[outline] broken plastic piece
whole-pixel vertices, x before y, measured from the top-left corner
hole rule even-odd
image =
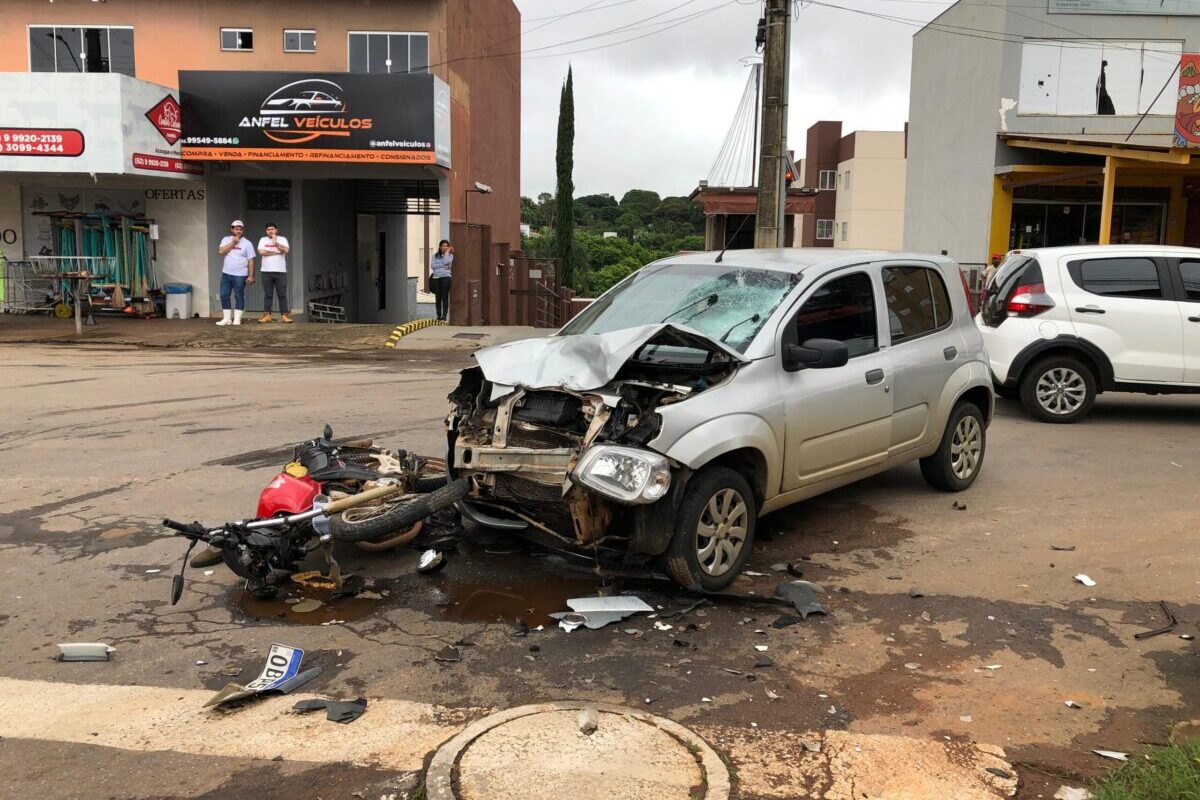
[[[777,596],[791,603],[803,619],[814,613],[825,615],[826,611],[814,595],[817,590],[824,592],[824,588],[807,581],[791,581],[778,584],[775,591]]]
[[[339,588],[339,581],[330,576],[325,576],[319,571],[313,571],[291,574],[290,579],[292,582],[309,588],[332,591]]]
[[[1085,788],[1071,787],[1063,785],[1059,788],[1053,796],[1053,800],[1090,800],[1093,796],[1089,790]]]
[[[1073,700],[1068,700],[1063,703],[1066,707],[1077,710],[1083,708],[1081,704]]]
[[[1088,587],[1093,587],[1097,585],[1095,581],[1085,574],[1081,573],[1074,576],[1074,579],[1078,582]]]
[[[953,506],[954,510],[963,511],[967,510],[967,505],[959,501],[954,501]]]
[[[803,618],[799,616],[790,614],[786,614],[778,617],[771,623],[771,627],[775,629],[782,629],[801,622]]]
[[[108,661],[110,654],[116,652],[115,648],[103,643],[58,643],[59,654],[56,659],[64,662],[87,661]]]
[[[324,669],[319,666],[303,671],[290,678],[281,682],[269,691],[287,694],[304,685],[321,674]]]
[[[443,567],[446,562],[445,555],[439,551],[434,549],[430,549],[423,552],[418,562],[417,571],[426,574],[434,572]]]
[[[358,698],[352,701],[342,701],[315,699],[299,701],[292,708],[301,713],[325,709],[327,720],[343,724],[349,724],[364,714],[368,703],[365,698]]]
[[[756,668],[764,668],[773,666],[774,662],[768,656],[761,656],[756,659],[754,666]]]
[[[1072,545],[1054,545],[1050,545],[1052,550],[1059,551],[1071,552],[1076,550],[1076,546]]]
[[[435,660],[447,663],[454,663],[460,661],[462,656],[460,648],[448,645],[434,655]]]
[[[1097,750],[1092,750],[1093,753],[1105,758],[1121,761],[1128,761],[1128,754],[1121,752],[1095,749]]]
[[[915,599],[920,598],[924,596],[920,590],[915,587],[911,587],[908,593],[911,598]]]
[[[1006,780],[1010,780],[1014,777],[1005,770],[995,767],[987,767],[984,771]]]
[[[306,598],[292,605],[292,610],[297,613],[307,613],[321,608],[324,604],[321,600]]]

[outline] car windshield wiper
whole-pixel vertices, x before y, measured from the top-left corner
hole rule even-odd
[[[726,332],[720,337],[719,342],[724,343],[732,332],[739,327],[750,322],[758,322],[761,318],[761,314],[757,312],[751,316],[736,323],[726,330]]]
[[[702,299],[685,305],[672,312],[662,319],[659,323],[664,323],[676,315],[700,303],[706,304],[680,322],[687,322],[704,311],[714,306],[719,300],[719,294],[713,293]]]

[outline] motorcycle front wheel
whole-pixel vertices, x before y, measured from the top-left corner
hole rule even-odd
[[[363,506],[349,509],[331,518],[329,531],[335,540],[350,542],[357,542],[377,540],[396,532],[408,529],[415,523],[461,500],[469,491],[469,482],[464,479],[458,479],[427,493],[409,494],[379,505]]]

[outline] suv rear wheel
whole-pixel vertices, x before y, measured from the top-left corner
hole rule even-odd
[[[960,402],[950,415],[939,448],[933,455],[920,459],[920,465],[923,476],[930,485],[943,491],[958,492],[969,488],[980,473],[986,450],[986,430],[983,414],[977,406],[969,402]]]
[[[728,468],[714,465],[704,468],[690,479],[676,514],[675,531],[667,552],[665,564],[667,571],[674,580],[686,588],[698,587],[707,591],[718,591],[726,588],[743,568],[752,551],[757,515],[757,504],[751,486],[742,475]]]
[[[1020,383],[1020,398],[1027,411],[1039,421],[1054,423],[1073,423],[1086,416],[1094,404],[1096,396],[1096,379],[1092,370],[1079,359],[1065,355],[1054,355],[1038,361],[1025,372]]]

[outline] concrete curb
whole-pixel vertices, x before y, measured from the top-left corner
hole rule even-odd
[[[436,325],[447,325],[445,321],[428,318],[411,321],[395,327],[389,336],[389,340],[383,344],[386,347],[394,347],[396,342],[401,338],[415,331],[428,327]]]
[[[425,789],[428,800],[459,800],[453,789],[453,776],[458,759],[472,742],[488,731],[517,719],[536,714],[557,711],[577,711],[591,707],[598,711],[626,716],[654,726],[683,743],[696,755],[704,773],[706,790],[702,800],[728,800],[731,793],[730,777],[724,761],[700,736],[679,724],[667,719],[613,704],[578,701],[559,701],[507,709],[477,720],[440,747],[435,753],[426,772]]]

